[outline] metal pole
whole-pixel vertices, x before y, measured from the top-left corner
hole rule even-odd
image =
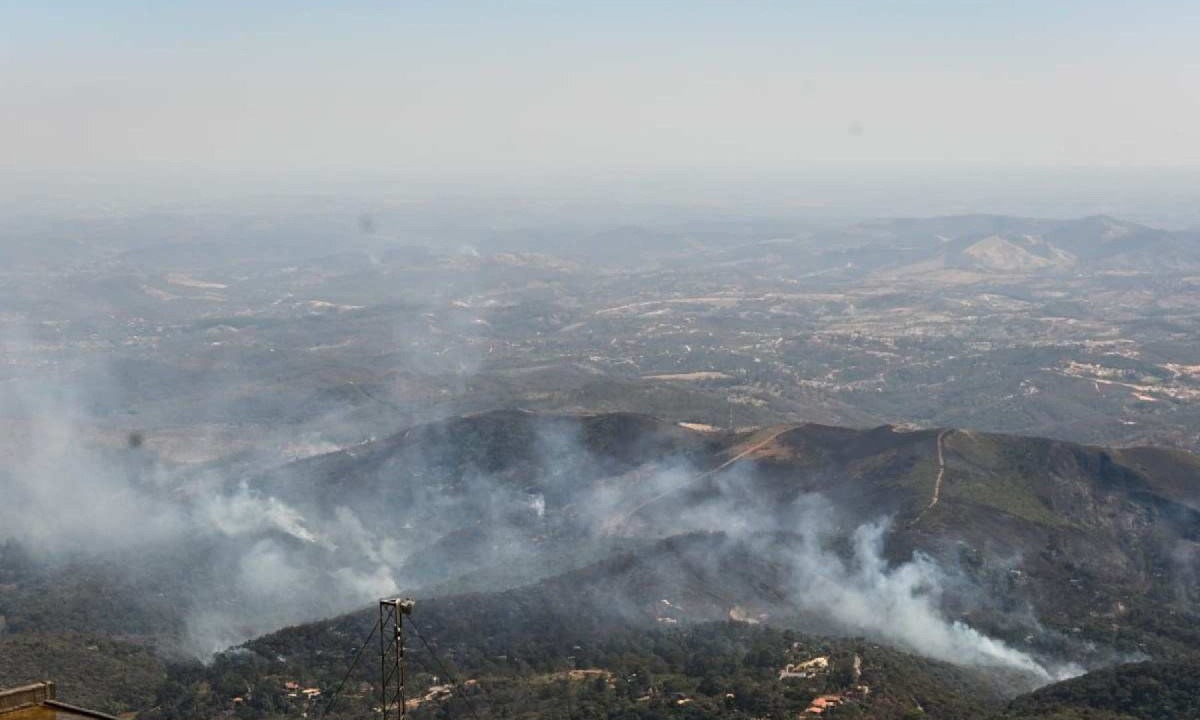
[[[397,612],[396,615],[396,663],[400,668],[400,688],[397,689],[397,694],[400,695],[400,720],[404,720],[408,715],[408,707],[404,700],[404,616]]]
[[[387,703],[387,667],[386,662],[387,658],[384,614],[385,602],[380,600],[379,607],[379,625],[378,629],[380,640],[380,654],[381,672],[380,676],[381,710],[382,717],[386,720],[388,716]]]
[[[415,603],[410,599],[395,598],[379,600],[379,618],[381,677],[381,714],[384,720],[389,720],[392,716],[388,707],[393,701],[397,705],[395,717],[399,720],[406,720],[407,710],[404,697],[406,677],[405,668],[405,650],[403,638],[403,616],[411,614]],[[387,634],[391,634],[391,642],[387,638]],[[393,681],[396,685],[393,693]]]

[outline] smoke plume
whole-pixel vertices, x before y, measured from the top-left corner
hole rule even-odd
[[[273,484],[256,486],[246,477],[186,473],[157,461],[140,446],[112,449],[76,421],[70,405],[26,402],[6,415],[26,418],[30,441],[11,446],[0,526],[46,560],[75,553],[136,556],[142,547],[163,550],[194,576],[194,584],[177,589],[189,604],[178,647],[201,657],[282,626],[360,607],[375,598],[471,577],[497,588],[534,580],[550,571],[539,565],[562,548],[549,548],[543,539],[553,532],[579,546],[578,557],[557,569],[602,555],[607,544],[622,538],[653,538],[698,531],[720,532],[789,570],[788,599],[799,612],[822,617],[846,632],[872,636],[926,656],[960,664],[1005,667],[1046,681],[1066,673],[942,613],[940,602],[949,576],[930,558],[919,554],[895,565],[884,558],[889,522],[879,517],[848,528],[839,523],[837,509],[821,496],[805,495],[782,507],[755,494],[752,472],[736,468],[708,479],[712,490],[701,500],[686,495],[701,474],[687,463],[669,459],[613,475],[567,430],[545,430],[535,440],[537,459],[523,474],[470,470],[454,477],[445,468],[458,438],[435,438],[403,455],[383,457],[369,476],[356,478],[334,496],[286,479],[291,470],[284,468]],[[381,507],[375,498],[396,492]]]

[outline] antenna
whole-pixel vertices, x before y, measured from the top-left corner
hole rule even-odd
[[[381,675],[381,712],[383,720],[389,720],[394,717],[398,720],[406,720],[407,711],[404,694],[405,684],[405,653],[403,633],[403,617],[412,613],[416,601],[408,598],[394,598],[379,600],[379,624]],[[394,716],[391,711],[393,704],[396,710]]]

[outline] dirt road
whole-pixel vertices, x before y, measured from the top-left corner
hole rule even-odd
[[[940,493],[945,472],[944,453],[944,439],[952,430],[943,430],[937,435],[936,444],[936,452],[938,469],[930,502],[909,525],[915,525],[925,514],[939,503],[940,499]]]

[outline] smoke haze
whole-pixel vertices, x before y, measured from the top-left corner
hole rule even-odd
[[[668,459],[611,476],[568,429],[542,429],[534,440],[533,465],[526,476],[472,471],[455,481],[446,468],[458,438],[427,433],[417,445],[374,462],[371,445],[361,451],[370,471],[362,478],[338,478],[339,491],[307,484],[285,467],[254,488],[246,477],[189,474],[150,459],[140,448],[104,449],[68,419],[75,413],[63,406],[26,404],[3,413],[29,421],[29,436],[9,466],[9,501],[0,506],[0,525],[46,560],[82,554],[131,559],[150,547],[194,568],[195,586],[182,589],[189,602],[179,649],[202,657],[284,625],[355,609],[375,598],[489,571],[491,587],[502,588],[540,578],[539,563],[559,552],[537,538],[547,536],[597,552],[617,539],[716,531],[788,570],[787,601],[799,612],[824,619],[845,632],[872,636],[936,659],[962,664],[1007,667],[1045,682],[1072,672],[1070,668],[1049,665],[942,614],[939,605],[948,577],[932,559],[919,554],[900,564],[888,563],[883,553],[889,523],[879,518],[845,529],[834,522],[838,510],[819,495],[803,495],[789,507],[777,508],[754,493],[753,472],[740,465],[711,478],[717,492],[678,504],[704,475],[685,461]],[[385,500],[383,507],[370,504],[373,492]],[[835,548],[848,537],[849,553]]]

